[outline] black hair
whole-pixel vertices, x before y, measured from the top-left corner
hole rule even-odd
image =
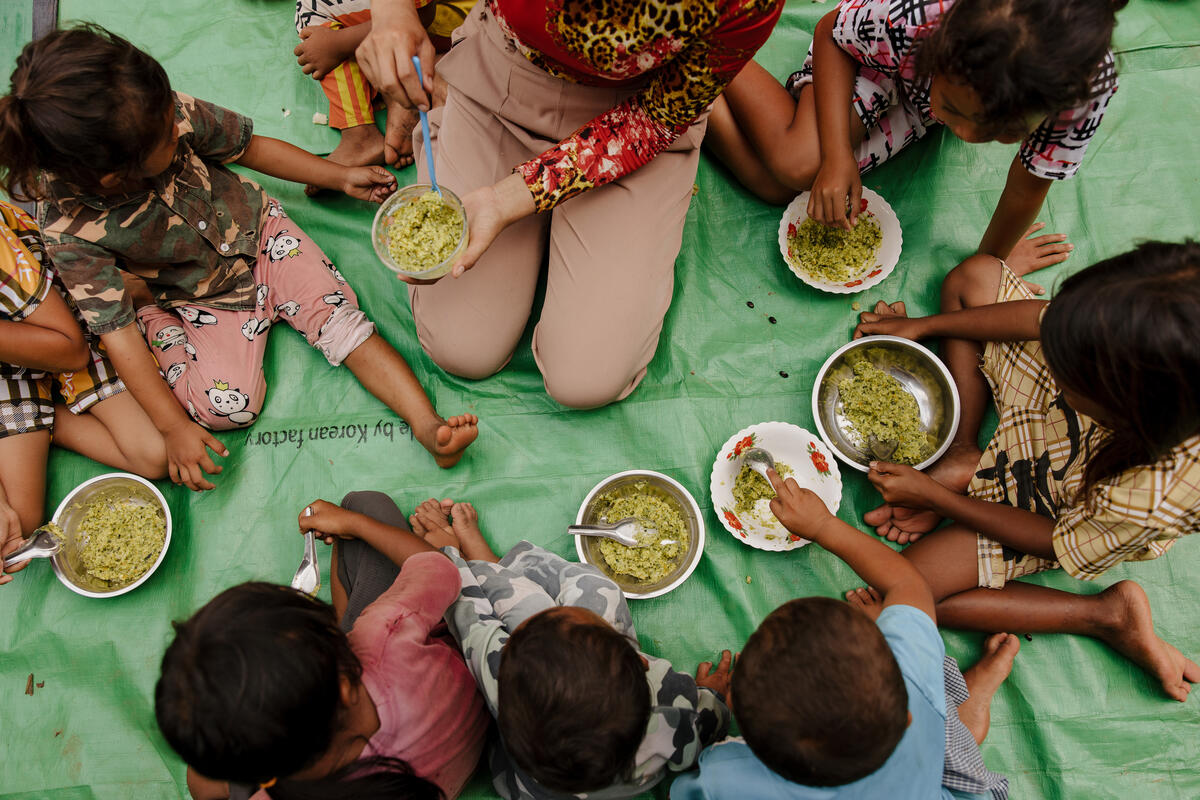
[[[1048,115],[1074,108],[1113,85],[1117,73],[1099,74],[1112,39],[1116,12],[1125,6],[1127,0],[957,0],[934,31],[916,47],[916,71],[925,77],[940,74],[965,83],[977,94],[982,106],[982,123],[996,135],[1009,134],[1019,138],[1028,133],[1027,118],[1033,114]],[[1099,77],[1101,86],[1092,88]]]
[[[362,668],[336,618],[333,608],[289,587],[250,581],[222,592],[185,622],[175,623],[175,638],[163,656],[161,674],[155,689],[155,716],[165,739],[190,766],[206,777],[246,784],[260,784],[279,779],[269,792],[277,799],[339,796],[365,798],[404,797],[423,800],[441,797],[437,787],[413,775],[407,764],[397,759],[374,759],[352,764],[321,781],[293,781],[285,778],[315,763],[328,749],[342,720],[341,678],[361,686]],[[398,795],[396,786],[408,787]]]
[[[581,624],[565,615],[562,608],[551,608],[527,619],[512,635],[502,651],[499,675],[498,725],[505,748],[517,764],[544,787],[565,792],[595,791],[627,778],[634,765],[637,749],[644,738],[651,711],[650,692],[640,654],[627,638],[607,624]]]
[[[735,716],[748,746],[766,766],[789,781],[811,786],[836,786],[854,782],[880,769],[896,748],[908,725],[908,695],[899,667],[878,626],[869,617],[841,601],[818,597],[795,599],[772,611],[746,643],[733,674],[731,689]]]
[[[1047,364],[1060,386],[1092,400],[1106,411],[1104,436],[1089,455],[1079,499],[1089,499],[1095,485],[1135,466],[1152,464],[1189,437],[1200,432],[1200,338],[1196,333],[1196,321],[1200,313],[1200,244],[1190,240],[1182,243],[1148,242],[1082,270],[1065,281],[1045,312],[1041,325],[1041,341]]]
[[[12,196],[24,199],[38,196],[37,179],[39,171],[51,172],[84,191],[97,191],[104,174],[126,175],[140,166],[148,153],[163,141],[166,118],[174,103],[167,74],[156,60],[121,37],[93,24],[84,24],[54,31],[23,47],[11,76],[10,94],[0,98],[0,183]]]

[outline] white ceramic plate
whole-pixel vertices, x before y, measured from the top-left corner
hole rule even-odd
[[[838,294],[848,294],[860,292],[876,285],[888,277],[897,265],[901,250],[902,238],[899,222],[892,208],[878,193],[864,187],[862,197],[867,204],[864,214],[872,214],[880,225],[882,240],[874,264],[863,270],[860,275],[842,283],[833,283],[822,280],[808,273],[798,261],[789,256],[788,235],[790,226],[798,226],[808,219],[807,208],[810,192],[806,191],[797,196],[784,211],[779,227],[778,238],[781,255],[789,268],[802,282],[822,291]]]
[[[809,541],[788,532],[769,510],[769,500],[760,499],[753,510],[745,515],[734,512],[733,486],[742,463],[741,454],[751,447],[761,447],[770,452],[778,464],[785,464],[793,469],[792,476],[801,487],[810,489],[820,497],[834,515],[840,506],[842,483],[837,461],[818,436],[793,424],[772,421],[755,424],[731,436],[718,451],[710,479],[710,491],[713,508],[722,525],[738,540],[755,548],[773,551],[788,551],[804,546]]]

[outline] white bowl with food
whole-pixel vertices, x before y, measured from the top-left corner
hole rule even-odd
[[[655,528],[659,539],[672,539],[676,544],[647,547],[628,547],[610,539],[592,536],[576,536],[576,548],[580,561],[595,566],[615,582],[628,599],[647,599],[665,594],[683,583],[694,571],[703,554],[705,539],[704,521],[696,500],[685,487],[670,476],[650,470],[627,470],[602,479],[585,497],[577,514],[576,525],[613,524],[626,517],[635,517]]]
[[[63,539],[61,550],[51,558],[53,570],[60,581],[75,593],[92,598],[111,598],[130,592],[147,581],[162,562],[169,547],[172,527],[171,512],[161,492],[150,482],[136,475],[125,473],[110,473],[86,480],[65,497],[51,519],[60,528]]]
[[[427,184],[413,184],[399,189],[382,202],[373,220],[371,238],[375,252],[385,266],[406,277],[423,280],[435,280],[448,274],[466,246],[469,238],[467,218],[461,200],[450,190],[442,186],[440,196]]]
[[[836,514],[841,501],[842,481],[836,461],[818,436],[796,425],[770,420],[740,430],[728,439],[719,450],[713,465],[710,481],[710,491],[714,512],[727,531],[744,544],[767,551],[790,551],[806,545],[809,541],[787,531],[770,510],[769,505],[775,494],[769,483],[756,472],[744,466],[742,456],[751,447],[761,447],[771,454],[782,477],[793,477],[800,486],[811,490],[819,496],[832,514]]]
[[[897,216],[888,203],[877,193],[864,187],[857,223],[851,231],[826,226],[809,218],[807,211],[810,191],[801,192],[786,208],[781,219],[778,234],[780,251],[788,267],[801,281],[819,290],[836,294],[850,294],[860,292],[879,284],[891,274],[898,262],[902,244],[902,234]]]
[[[948,449],[960,422],[960,400],[956,385],[946,366],[934,353],[916,342],[896,336],[875,335],[851,341],[830,355],[816,376],[812,396],[812,411],[820,436],[838,458],[855,469],[866,472],[872,460],[879,460],[871,450],[870,435],[888,448],[893,441],[897,447],[887,460],[923,469],[933,464]]]

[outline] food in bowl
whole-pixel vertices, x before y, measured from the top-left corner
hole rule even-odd
[[[777,519],[769,509],[769,504],[760,504],[760,500],[770,501],[776,497],[776,493],[769,481],[747,464],[743,464],[735,478],[732,490],[734,501],[734,511],[739,517],[752,519],[760,525],[767,527],[781,527]],[[776,461],[775,470],[784,479],[795,471],[789,465]]]
[[[897,447],[890,459],[896,463],[915,464],[922,462],[932,453],[935,447],[928,434],[922,430],[918,403],[911,393],[894,377],[864,358],[853,364],[853,377],[839,380],[838,389],[842,414],[849,424],[851,431],[859,446],[865,449],[872,434],[880,442],[897,441]]]
[[[435,191],[428,191],[407,203],[402,203],[386,219],[388,253],[395,262],[412,266],[416,270],[428,270],[436,267],[451,257],[459,243],[463,225],[462,212],[446,203]]]
[[[594,512],[603,523],[611,524],[627,517],[634,517],[655,530],[654,534],[643,530],[638,536],[640,547],[629,547],[609,539],[599,540],[598,548],[609,568],[616,573],[628,575],[640,581],[651,582],[661,580],[676,568],[689,549],[689,533],[683,510],[674,497],[643,480],[596,495],[593,504]],[[670,544],[661,543],[661,540],[671,540]]]
[[[165,545],[166,523],[160,511],[152,506],[112,497],[100,496],[90,501],[82,509],[82,516],[78,525],[78,535],[82,543],[78,556],[81,569],[89,575],[115,587],[127,585],[137,580],[153,566]]]
[[[855,225],[849,231],[824,225],[808,217],[798,225],[788,225],[788,255],[793,264],[815,279],[829,283],[841,283],[856,278],[873,266],[883,238],[879,223],[870,212],[859,215]]]

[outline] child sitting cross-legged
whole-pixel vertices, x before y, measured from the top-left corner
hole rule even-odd
[[[465,503],[426,501],[409,521],[418,533],[451,532],[460,540],[458,550],[444,549],[458,566],[464,589],[445,616],[496,720],[501,740],[490,755],[494,787],[506,800],[580,796],[610,800],[640,795],[669,773],[691,769],[702,749],[725,735],[730,713],[723,697],[728,689],[731,656],[726,650],[714,672],[710,663],[700,664],[696,679],[674,670],[668,661],[640,652],[628,607],[619,587],[592,565],[572,563],[527,542],[518,544],[499,560],[479,532],[475,510]]]
[[[671,787],[672,800],[713,800],[738,796],[762,800],[865,800],[885,797],[891,800],[1007,796],[1007,779],[985,769],[978,747],[987,733],[991,697],[1010,671],[1020,644],[1015,636],[998,633],[986,642],[984,659],[964,676],[946,652],[936,627],[932,594],[924,579],[900,554],[832,516],[817,495],[771,473],[777,495],[770,507],[788,530],[815,542],[846,562],[879,593],[851,592],[850,603],[822,597],[797,598],[773,611],[748,640],[733,675],[731,700],[744,740],[729,740],[702,753],[699,773],[679,777]]]

